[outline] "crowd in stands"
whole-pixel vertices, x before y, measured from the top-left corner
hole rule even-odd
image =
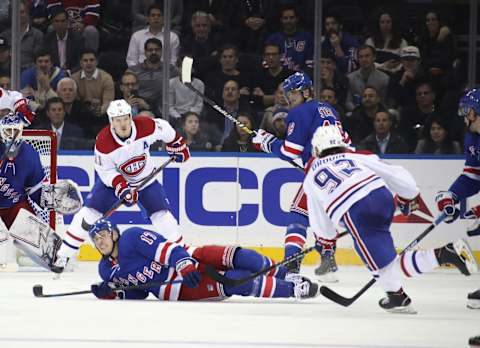
[[[442,20],[440,12],[432,7],[417,17],[417,31],[407,33],[401,28],[396,11],[377,2],[370,13],[361,13],[356,25],[344,26],[345,18],[356,11],[346,11],[341,1],[325,1],[322,38],[313,38],[313,1],[274,0],[172,0],[170,36],[165,38],[163,2],[153,0],[36,0],[20,0],[21,92],[28,97],[38,116],[34,127],[55,130],[60,138],[60,150],[92,149],[96,133],[109,122],[105,110],[112,99],[123,98],[132,106],[133,116],[162,117],[163,78],[165,69],[169,69],[169,120],[185,138],[192,151],[218,151],[253,152],[249,134],[215,111],[180,81],[179,72],[183,56],[188,55],[194,58],[193,86],[251,129],[263,128],[281,138],[285,137],[285,120],[289,107],[281,87],[282,81],[296,71],[304,71],[313,78],[314,65],[320,68],[321,90],[318,99],[334,106],[355,147],[381,154],[460,154],[464,125],[455,108],[466,82],[460,68],[453,29]],[[10,22],[0,13],[0,86],[10,89],[11,43]],[[168,63],[161,60],[165,40],[169,40],[171,53]],[[322,40],[322,55],[314,61],[314,39]]]

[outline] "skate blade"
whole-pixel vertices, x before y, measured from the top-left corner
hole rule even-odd
[[[453,243],[453,246],[456,252],[465,263],[466,267],[470,274],[477,273],[478,271],[478,265],[474,256],[471,250],[471,249],[466,241],[462,239],[460,239]]]
[[[473,300],[469,299],[467,302],[467,308],[474,309],[480,309],[480,300]]]
[[[331,272],[321,275],[317,275],[317,278],[319,282],[326,283],[335,283],[339,282],[339,280],[335,273]]]
[[[395,314],[417,314],[417,312],[413,306],[411,305],[407,305],[409,306],[397,307],[389,309],[385,309],[387,312]]]

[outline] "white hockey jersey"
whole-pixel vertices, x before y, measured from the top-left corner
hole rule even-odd
[[[120,175],[132,186],[135,186],[155,169],[155,165],[150,155],[150,145],[159,140],[168,143],[174,140],[176,136],[176,132],[168,122],[162,119],[155,119],[140,116],[134,118],[132,126],[132,132],[129,139],[121,140],[109,126],[104,127],[97,136],[95,147],[95,169],[103,183],[107,186],[113,187],[113,182],[116,177]]]
[[[310,225],[314,233],[322,238],[331,239],[335,238],[337,233],[335,227],[341,224],[341,219],[351,206],[374,190],[384,186],[405,199],[412,199],[418,195],[419,189],[412,175],[402,167],[388,164],[380,160],[378,156],[371,154],[364,154],[352,152],[347,152],[314,159],[304,181],[304,189],[307,195],[307,201]]]
[[[0,88],[0,110],[8,109],[8,110],[12,111],[16,111],[17,108],[19,104],[26,104],[26,100],[20,92],[7,90],[6,89]]]

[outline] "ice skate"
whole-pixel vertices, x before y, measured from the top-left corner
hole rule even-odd
[[[304,299],[314,298],[314,297],[318,296],[319,292],[318,291],[318,284],[311,281],[307,278],[306,277],[302,277],[303,281],[296,281],[298,282],[293,281],[294,285],[294,296],[297,300]]]
[[[474,256],[467,242],[461,239],[453,243],[450,243],[445,246],[441,248],[435,249],[435,254],[440,265],[450,264],[458,268],[462,274],[467,276],[478,271],[478,266]]]
[[[471,309],[480,309],[480,289],[468,294],[467,299],[467,307]]]
[[[417,312],[411,304],[411,300],[409,296],[401,289],[396,292],[387,292],[387,297],[382,298],[379,302],[379,305],[388,312],[393,313],[412,314],[416,314]]]
[[[60,256],[57,255],[56,259],[51,266],[51,271],[54,273],[58,274],[58,275],[64,272],[64,271],[67,266],[69,259],[68,257],[64,257]]]
[[[480,348],[480,334],[479,336],[475,336],[470,338],[469,341],[470,348]]]
[[[300,272],[301,264],[303,260],[303,257],[299,257],[299,258],[290,262],[286,264],[285,263],[285,268],[291,273],[296,273],[298,274]]]
[[[321,262],[319,266],[315,270],[315,274],[317,275],[320,282],[329,283],[333,283],[338,282],[338,278],[335,273],[339,270],[336,263],[334,254],[321,254]]]

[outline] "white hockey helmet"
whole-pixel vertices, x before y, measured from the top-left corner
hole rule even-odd
[[[348,145],[343,141],[343,137],[338,127],[333,125],[329,125],[331,126],[320,127],[316,130],[313,136],[311,141],[312,147],[312,156],[318,157],[323,151],[331,148],[340,147],[348,147]]]
[[[123,99],[119,99],[111,101],[107,109],[107,113],[109,118],[110,123],[112,122],[113,118],[128,115],[132,116],[131,115],[132,110],[130,105]]]

